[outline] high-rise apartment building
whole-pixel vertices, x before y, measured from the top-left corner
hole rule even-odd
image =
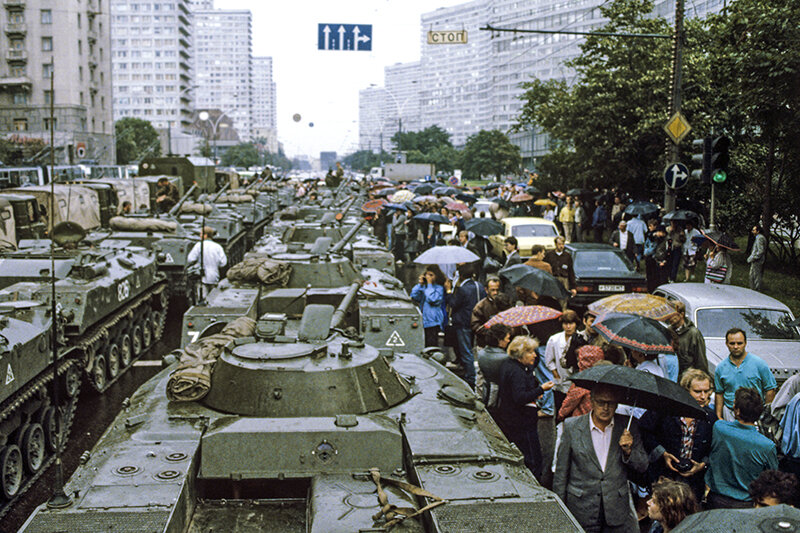
[[[390,148],[390,137],[389,130],[385,130],[387,121],[384,102],[386,96],[384,87],[372,86],[359,91],[359,150],[367,150],[379,153]]]
[[[111,0],[113,85],[114,91],[114,120],[131,117],[147,120],[157,129],[169,133],[164,137],[176,138],[190,129],[194,108],[192,65],[192,17],[187,0]],[[181,153],[191,153],[191,147],[184,149],[177,148],[174,142],[167,151]]]
[[[246,142],[253,138],[252,99],[253,95],[252,26],[252,16],[250,10],[201,9],[194,11],[195,45],[195,63],[196,105],[198,109],[217,109],[232,118],[239,137]]]
[[[421,129],[420,111],[421,65],[420,62],[400,63],[384,68],[384,80],[385,94],[384,103],[385,131],[390,132],[389,137],[400,131],[417,131]]]
[[[252,104],[253,138],[263,138],[267,141],[266,146],[269,152],[274,153],[278,152],[277,131],[276,86],[273,76],[273,61],[271,57],[253,57],[253,91]]]
[[[0,39],[0,135],[15,134],[22,144],[31,139],[41,139],[49,145],[51,124],[55,130],[54,142],[56,161],[61,164],[85,158],[96,159],[105,163],[113,162],[115,157],[112,113],[110,25],[108,0],[87,0],[83,2],[54,2],[50,0],[4,0],[0,12],[0,25],[5,30]],[[54,119],[51,123],[51,101],[54,107]],[[51,91],[51,74],[55,89]]]
[[[421,128],[437,125],[451,134],[451,142],[456,146],[463,146],[469,136],[487,128],[490,122],[489,90],[491,83],[489,76],[491,46],[489,33],[478,29],[494,18],[491,9],[492,2],[487,0],[477,0],[441,9],[421,15],[421,38],[422,42],[420,102]],[[467,33],[467,42],[463,44],[428,44],[428,31],[463,31]]]

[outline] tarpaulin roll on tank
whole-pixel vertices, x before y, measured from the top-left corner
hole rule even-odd
[[[255,330],[256,321],[248,317],[239,317],[226,325],[220,333],[210,335],[186,346],[181,352],[180,360],[176,369],[170,376],[167,385],[167,398],[172,401],[196,401],[203,398],[208,392],[210,388],[211,375],[214,365],[225,346],[236,338],[252,336]]]
[[[248,203],[253,201],[254,196],[244,193],[246,194],[233,194],[221,195],[217,200],[217,202],[224,203]]]
[[[192,202],[184,202],[179,209],[181,213],[197,214],[202,215],[209,215],[213,210],[213,206],[209,204],[200,203]]]
[[[170,232],[175,232],[177,228],[177,222],[153,218],[146,218],[124,217],[118,216],[111,218],[109,222],[110,226],[113,230],[128,231],[147,231]]]
[[[239,263],[230,268],[227,273],[227,279],[232,282],[261,282],[269,286],[276,286],[285,287],[288,283],[291,274],[292,268],[289,263],[278,261],[272,259],[260,257],[250,257],[245,259]]]

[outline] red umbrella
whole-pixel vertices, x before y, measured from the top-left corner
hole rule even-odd
[[[521,193],[516,195],[511,198],[511,202],[518,203],[530,201],[534,199],[530,194],[525,193]]]
[[[374,199],[366,202],[361,206],[362,211],[367,212],[377,213],[381,208],[387,201],[383,199]]]
[[[538,305],[520,306],[510,308],[493,316],[490,320],[485,323],[483,327],[489,328],[495,324],[501,323],[511,327],[515,327],[533,324],[560,317],[563,313],[549,307]]]
[[[452,211],[456,210],[463,212],[469,212],[469,207],[463,203],[459,202],[449,202],[444,205],[445,208]]]

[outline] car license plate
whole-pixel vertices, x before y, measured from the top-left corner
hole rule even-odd
[[[600,286],[599,284],[599,291],[602,292],[624,292],[625,288],[624,285],[605,285],[601,284]]]

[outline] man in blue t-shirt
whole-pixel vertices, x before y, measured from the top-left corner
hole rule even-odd
[[[760,475],[764,470],[777,469],[778,465],[776,446],[771,440],[760,433],[754,425],[761,415],[764,405],[760,393],[752,388],[739,388],[735,393],[734,411],[737,421],[719,421],[714,424],[712,435],[712,444],[709,459],[709,468],[704,479],[710,490],[707,500],[709,509],[722,508],[747,508],[752,507],[751,497],[748,490],[750,483]]]
[[[746,352],[746,334],[742,329],[732,328],[726,332],[726,345],[729,350],[729,357],[720,362],[714,373],[715,401],[716,416],[721,420],[733,421],[735,418],[733,413],[734,397],[737,390],[743,387],[753,388],[758,392],[765,404],[771,404],[776,392],[777,384],[775,379],[767,364],[761,358]]]

